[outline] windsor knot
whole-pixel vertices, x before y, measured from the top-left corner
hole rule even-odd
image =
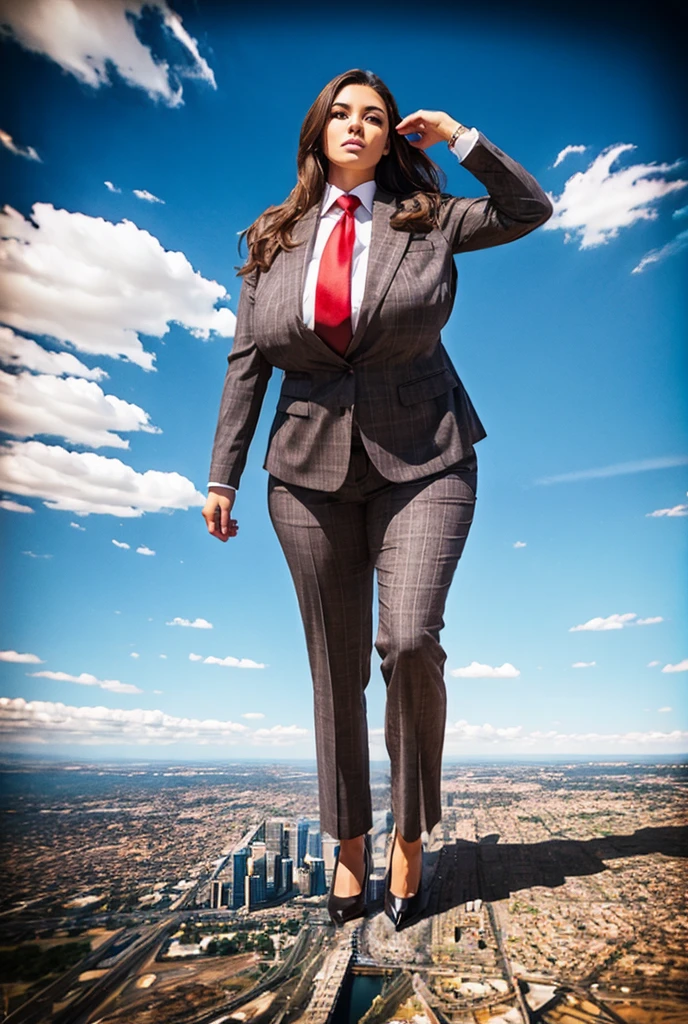
[[[362,202],[359,196],[345,194],[340,196],[336,199],[335,204],[341,207],[347,213],[353,213]]]

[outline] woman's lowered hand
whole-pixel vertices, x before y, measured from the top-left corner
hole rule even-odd
[[[415,148],[423,150],[440,141],[449,141],[453,133],[460,123],[445,112],[421,109],[404,117],[395,127],[399,134],[404,135],[415,133],[421,134],[421,139],[414,141],[409,140],[409,144]]]
[[[207,499],[201,513],[206,522],[208,532],[222,542],[226,542],[230,536],[236,536],[238,529],[237,519],[231,519],[230,515],[235,498],[236,492],[230,489],[210,487]]]

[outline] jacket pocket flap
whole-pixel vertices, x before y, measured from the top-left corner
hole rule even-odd
[[[284,394],[279,397],[277,404],[277,411],[288,413],[292,415],[307,417],[310,415],[309,404],[307,400],[301,400]]]
[[[435,246],[433,241],[429,239],[412,239],[407,248],[405,255],[411,254],[418,251],[423,251],[434,250]]]
[[[398,395],[402,404],[407,405],[433,398],[445,393],[457,386],[458,381],[454,374],[446,367],[418,379],[398,385]]]

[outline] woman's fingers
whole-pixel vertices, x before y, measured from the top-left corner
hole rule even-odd
[[[230,517],[233,500],[217,493],[210,492],[202,512],[203,518],[205,519],[208,531],[211,535],[224,542],[228,540],[230,536],[236,536],[238,529],[238,521]]]

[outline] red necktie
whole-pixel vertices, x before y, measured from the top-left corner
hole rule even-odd
[[[355,239],[355,224],[354,211],[362,202],[358,196],[344,194],[338,197],[335,203],[345,210],[328,238],[320,260],[315,297],[315,332],[336,351],[343,355],[351,340],[351,272],[352,256]]]

